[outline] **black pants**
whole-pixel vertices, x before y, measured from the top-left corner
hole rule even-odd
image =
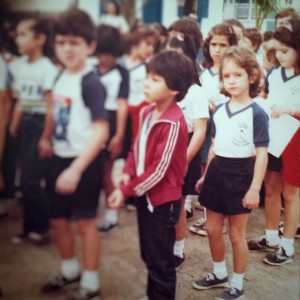
[[[147,295],[150,300],[170,300],[175,299],[176,285],[176,278],[175,263],[173,253],[173,249],[176,237],[175,230],[175,225],[178,221],[182,202],[180,199],[154,208],[154,213],[150,212],[147,206],[146,196],[143,196],[137,199],[137,209],[139,236],[141,256],[147,267],[148,271],[148,276]]]
[[[20,132],[20,160],[21,178],[20,182],[23,195],[22,204],[23,202],[23,233],[27,234],[31,231],[42,233],[48,230],[49,226],[48,221],[48,203],[44,187],[41,185],[45,185],[50,159],[40,159],[38,153],[38,144],[44,128],[44,116],[40,115],[32,115],[24,114],[22,117]]]

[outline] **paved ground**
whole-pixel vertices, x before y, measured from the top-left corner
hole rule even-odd
[[[37,246],[27,242],[21,245],[12,245],[10,241],[12,236],[17,233],[20,227],[21,211],[18,201],[13,199],[6,202],[9,213],[7,217],[0,219],[0,284],[3,294],[2,300],[61,300],[65,298],[69,291],[49,296],[42,295],[38,292],[42,284],[57,273],[59,266],[58,253],[52,241],[42,246]],[[122,208],[120,212],[120,226],[102,239],[102,253],[100,270],[101,274],[102,300],[138,300],[144,296],[146,283],[146,272],[139,255],[135,212],[129,212]],[[295,262],[279,267],[274,267],[261,263],[265,253],[251,253],[249,266],[245,281],[246,299],[250,300],[280,300],[284,299],[295,300],[300,300],[300,290],[299,286],[300,278],[300,240],[296,240]],[[176,300],[186,300],[213,299],[221,290],[198,291],[192,288],[192,282],[197,278],[204,275],[210,271],[211,261],[207,239],[192,234],[187,231],[186,246],[186,261],[178,273]],[[252,213],[248,227],[248,238],[252,238],[262,234],[264,223],[263,209],[261,208]],[[231,255],[228,255],[228,268],[231,274],[232,266]],[[224,236],[230,252],[228,235]],[[196,215],[195,219],[203,213],[195,210]],[[80,256],[80,248],[78,242],[78,252]]]

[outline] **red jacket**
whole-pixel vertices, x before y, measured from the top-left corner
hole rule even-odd
[[[146,143],[146,150],[144,166],[144,173],[137,177],[136,174],[136,165],[138,159],[139,141],[139,135],[141,131],[142,125],[147,115],[155,108],[152,104],[143,108],[140,113],[139,132],[134,144],[127,158],[123,172],[131,175],[131,180],[128,185],[122,185],[121,189],[125,197],[134,196],[139,196],[146,194],[153,207],[161,205],[165,203],[182,198],[182,187],[186,170],[187,160],[188,132],[186,122],[181,110],[176,103],[174,103],[149,127]]]

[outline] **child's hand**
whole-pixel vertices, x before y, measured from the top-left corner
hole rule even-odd
[[[285,113],[289,113],[289,112],[286,107],[285,107],[282,105],[273,105],[271,108],[271,117],[273,118],[277,118],[281,116],[281,115]]]
[[[254,209],[258,208],[259,202],[259,191],[255,190],[250,188],[247,192],[243,199],[242,203],[245,208],[250,209]]]
[[[116,187],[119,188],[121,184],[122,185],[127,185],[129,182],[131,178],[129,174],[123,173],[119,179],[116,184]]]
[[[121,207],[122,203],[124,202],[125,198],[122,192],[119,188],[118,188],[114,190],[108,198],[107,200],[108,202],[108,207],[113,208],[117,208]]]
[[[209,99],[209,109],[210,111],[214,111],[214,110],[216,107],[215,101],[213,99]]]
[[[81,177],[81,171],[80,173],[77,169],[70,167],[66,169],[57,177],[55,189],[57,193],[63,194],[65,195],[74,193],[77,187]]]
[[[45,159],[43,158],[51,157],[53,153],[52,148],[51,141],[49,139],[41,138],[38,145],[38,151],[40,159]]]
[[[195,186],[195,190],[198,192],[200,192],[200,190],[203,184],[205,177],[203,176],[196,182]]]
[[[111,154],[111,158],[114,159],[118,157],[121,153],[122,149],[122,140],[121,138],[117,136],[113,136],[108,146],[108,150]]]

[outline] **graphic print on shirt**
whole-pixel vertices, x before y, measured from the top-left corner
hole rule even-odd
[[[58,95],[54,95],[54,117],[55,115],[54,133],[55,139],[65,141],[67,141],[67,131],[70,118],[71,109],[72,103],[72,99],[67,97]]]
[[[20,85],[21,106],[24,107],[40,106],[44,106],[45,104],[43,96],[43,87],[37,83],[35,78],[31,78],[30,77],[26,78],[22,78],[21,87]]]
[[[242,147],[248,145],[249,143],[248,137],[249,135],[247,131],[248,131],[248,125],[244,122],[239,122],[238,121],[236,130],[236,134],[233,138],[232,143],[237,146]]]

